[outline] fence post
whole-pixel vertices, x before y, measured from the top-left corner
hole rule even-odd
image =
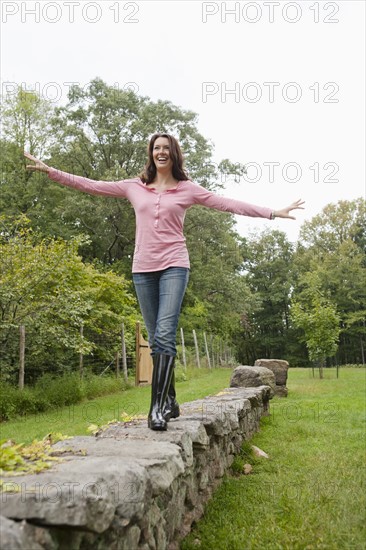
[[[207,341],[206,331],[202,334],[204,335],[204,339],[206,355],[207,359],[208,366],[211,370],[211,362],[209,352]]]
[[[19,389],[24,389],[24,384],[25,362],[25,327],[26,326],[22,325],[18,328],[20,328],[20,345],[19,350],[20,354],[19,375]]]
[[[81,350],[79,356],[79,370],[80,378],[83,378],[83,354],[82,350],[83,340],[83,325],[81,325],[80,328],[81,347]]]
[[[212,368],[216,367],[215,366],[215,362],[214,345],[214,339],[212,334],[210,334],[210,340],[211,358]]]
[[[121,331],[122,347],[122,362],[124,377],[125,382],[129,381],[128,380],[127,362],[126,353],[125,333],[124,323],[122,323]]]
[[[119,351],[116,351],[115,358],[116,377],[119,378],[120,374],[119,361]]]
[[[187,367],[186,360],[186,355],[185,351],[184,334],[183,329],[181,326],[180,332],[181,336],[182,354],[182,358],[185,371]]]
[[[193,334],[194,342],[195,346],[196,358],[197,367],[199,368],[201,367],[200,362],[199,351],[197,339],[196,333],[194,328],[193,330]]]

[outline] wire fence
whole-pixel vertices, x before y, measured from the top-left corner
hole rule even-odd
[[[91,374],[100,375],[114,374],[118,376],[125,370],[125,374],[133,374],[136,368],[136,357],[138,353],[135,334],[130,330],[126,335],[122,326],[120,331],[98,333],[87,327],[80,326],[78,331],[73,326],[68,330],[63,329],[60,336],[46,338],[40,329],[29,326],[12,326],[0,331],[0,372],[2,380],[21,387],[31,386],[45,374],[60,376],[66,373],[79,372],[81,377]],[[180,327],[177,343],[177,363],[183,367],[192,366],[199,368],[213,368],[234,364],[235,360],[231,347],[218,336],[207,334],[203,331],[185,331]]]
[[[81,326],[78,333],[74,328],[69,331],[63,330],[61,338],[44,339],[39,331],[27,326],[20,326],[1,331],[0,368],[1,378],[13,384],[19,384],[22,377],[25,385],[33,385],[42,375],[51,373],[56,376],[73,372],[80,372],[81,376],[92,374],[100,375],[114,372],[116,368],[116,359],[120,360],[122,349],[121,333],[95,333]],[[131,371],[135,368],[136,360],[136,352],[133,339],[129,339],[125,344],[127,369]]]

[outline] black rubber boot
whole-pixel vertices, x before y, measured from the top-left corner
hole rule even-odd
[[[163,415],[164,419],[168,422],[172,418],[178,418],[180,415],[180,411],[178,402],[176,401],[175,380],[175,374],[173,369],[172,377],[167,397],[163,411]]]
[[[168,393],[174,368],[174,358],[175,357],[163,354],[155,354],[153,357],[153,367],[151,399],[151,404],[148,419],[148,427],[153,430],[163,431],[167,429],[167,422],[163,416],[163,409]]]

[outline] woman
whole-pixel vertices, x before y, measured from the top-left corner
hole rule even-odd
[[[273,219],[277,217],[295,219],[289,212],[302,208],[303,201],[299,200],[287,207],[276,211],[217,195],[190,181],[183,167],[183,158],[179,144],[175,138],[165,133],[158,133],[153,135],[148,146],[148,161],[141,177],[114,182],[96,181],[62,172],[48,166],[28,153],[24,155],[36,164],[26,166],[30,170],[46,172],[51,179],[61,184],[87,193],[128,199],[134,208],[136,216],[136,234],[132,273],[137,296],[148,334],[153,360],[151,403],[148,418],[148,426],[153,430],[166,430],[168,421],[179,416],[179,406],[176,400],[174,376],[174,364],[176,353],[176,334],[181,306],[188,282],[190,265],[183,230],[185,212],[190,206],[197,204],[223,211],[255,217]]]

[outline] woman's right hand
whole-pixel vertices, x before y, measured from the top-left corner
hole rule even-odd
[[[24,152],[24,156],[28,159],[36,163],[34,164],[36,165],[27,165],[26,168],[32,171],[39,171],[48,173],[50,169],[50,167],[48,166],[43,162],[31,155],[30,153]]]

